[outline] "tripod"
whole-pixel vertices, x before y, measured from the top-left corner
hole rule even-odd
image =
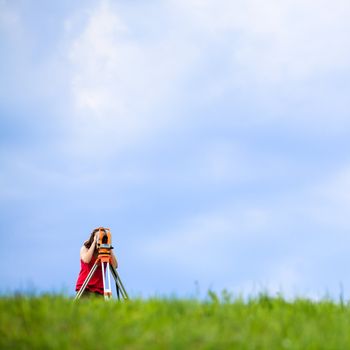
[[[96,260],[93,266],[77,294],[76,295],[75,300],[79,299],[83,293],[91,278],[95,272],[99,264],[101,264],[102,270],[103,283],[104,295],[105,300],[111,299],[112,295],[111,283],[110,274],[112,274],[116,284],[116,291],[118,300],[122,298],[127,301],[128,295],[123,285],[118,273],[110,263],[110,258],[101,257],[99,256]]]
[[[111,263],[111,249],[113,248],[110,243],[111,243],[111,237],[109,229],[100,228],[99,231],[100,235],[100,239],[98,245],[98,256],[94,264],[79,291],[78,291],[74,300],[76,300],[80,298],[89,282],[96,270],[99,264],[101,264],[102,272],[103,285],[104,295],[105,300],[111,299],[112,295],[111,282],[110,275],[111,273],[116,283],[116,287],[117,297],[120,301],[121,297],[126,301],[129,297],[116,270]]]

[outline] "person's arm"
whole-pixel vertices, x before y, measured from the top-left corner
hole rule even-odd
[[[116,257],[113,252],[113,250],[111,250],[111,262],[112,266],[116,269],[118,267],[118,263]]]
[[[91,260],[94,253],[97,239],[97,235],[96,234],[94,240],[89,249],[84,246],[86,245],[83,245],[80,251],[80,256],[81,260],[85,263],[89,263]]]

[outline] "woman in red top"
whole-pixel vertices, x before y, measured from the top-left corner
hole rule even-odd
[[[79,275],[77,281],[75,291],[79,291],[89,273],[95,262],[98,256],[98,252],[96,246],[98,235],[99,229],[95,229],[91,234],[89,240],[85,241],[83,245],[80,250],[80,259],[81,267]],[[82,296],[99,295],[103,296],[104,291],[103,288],[103,284],[102,271],[101,264],[99,264],[84,291]],[[118,264],[115,255],[111,249],[111,264],[113,268],[117,268]]]

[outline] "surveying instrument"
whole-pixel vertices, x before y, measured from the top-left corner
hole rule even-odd
[[[121,297],[125,300],[128,300],[128,295],[123,285],[118,273],[112,264],[111,251],[113,248],[111,244],[111,236],[110,229],[101,227],[97,229],[98,231],[98,237],[96,246],[98,251],[98,256],[94,264],[79,291],[78,291],[74,300],[76,300],[80,298],[89,282],[96,270],[100,264],[102,269],[102,273],[104,296],[105,300],[109,300],[112,296],[111,281],[110,275],[112,275],[115,281],[116,285],[116,292],[119,301]]]

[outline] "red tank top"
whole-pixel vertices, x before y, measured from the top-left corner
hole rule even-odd
[[[94,273],[85,289],[93,292],[97,292],[101,294],[103,294],[104,290],[103,289],[103,281],[101,264],[99,263],[97,268]],[[77,280],[76,287],[76,291],[80,290],[80,289],[89,273],[94,264],[96,260],[97,259],[93,256],[90,262],[88,263],[84,263],[81,259],[80,261],[81,263],[81,267],[79,275]]]

